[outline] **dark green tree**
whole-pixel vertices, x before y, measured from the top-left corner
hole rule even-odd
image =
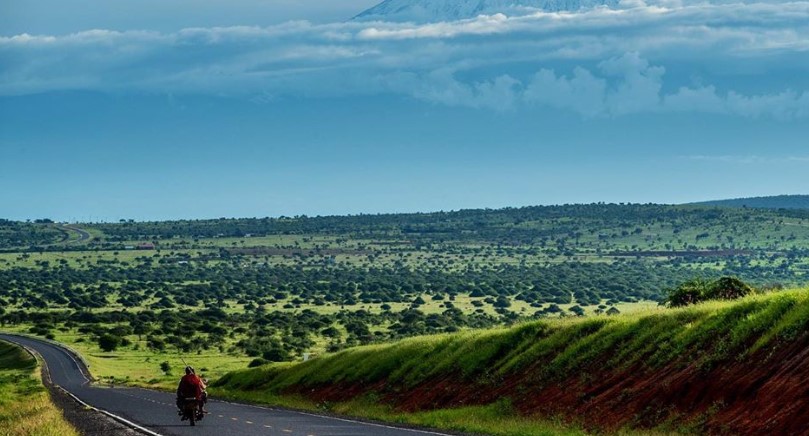
[[[122,340],[120,337],[110,334],[105,334],[100,336],[98,340],[98,344],[102,351],[108,352],[112,352],[116,350],[121,344]]]

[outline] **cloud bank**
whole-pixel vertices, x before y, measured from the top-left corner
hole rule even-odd
[[[639,2],[623,2],[624,9],[601,8],[579,13],[535,13],[514,18],[499,14],[458,21],[426,24],[355,22],[315,25],[304,21],[268,27],[192,28],[173,33],[95,30],[65,35],[19,35],[0,38],[0,95],[7,96],[69,90],[84,90],[117,93],[201,94],[271,101],[281,98],[346,98],[371,95],[400,96],[443,105],[507,111],[538,107],[566,110],[588,117],[616,117],[640,113],[700,112],[752,118],[767,117],[786,121],[809,118],[809,2],[652,6]]]

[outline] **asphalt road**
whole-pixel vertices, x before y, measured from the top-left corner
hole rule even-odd
[[[90,233],[82,229],[73,226],[67,225],[62,225],[62,228],[70,231],[77,232],[79,236],[77,240],[71,242],[74,242],[72,243],[79,242],[83,242],[88,240],[92,238],[91,237]]]
[[[75,360],[68,352],[57,346],[33,339],[0,334],[0,339],[26,346],[38,352],[47,362],[53,383],[62,387],[91,406],[104,410],[162,435],[235,436],[268,435],[299,436],[369,436],[373,435],[384,436],[440,435],[442,433],[392,427],[300,412],[229,403],[210,399],[207,407],[209,414],[193,428],[187,422],[181,421],[176,410],[173,394],[136,388],[108,388],[91,386]]]

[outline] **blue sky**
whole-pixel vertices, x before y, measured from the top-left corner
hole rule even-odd
[[[443,23],[352,22],[348,20],[374,1],[212,1],[203,3],[187,1],[11,1],[0,6],[0,213],[0,217],[19,219],[46,217],[64,220],[95,220],[273,216],[420,211],[601,201],[674,203],[720,198],[807,192],[809,185],[809,2],[723,4],[668,2],[623,2],[620,7],[565,14],[536,12],[525,16],[488,16]]]

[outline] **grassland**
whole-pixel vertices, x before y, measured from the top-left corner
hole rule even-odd
[[[594,204],[421,214],[275,218],[67,225],[0,221],[0,329],[30,333],[67,343],[84,355],[99,382],[172,389],[185,362],[195,365],[207,378],[221,380],[213,390],[217,395],[453,429],[501,434],[550,434],[588,430],[710,430],[734,423],[722,417],[736,409],[701,403],[706,397],[720,405],[729,398],[678,391],[674,397],[643,380],[661,380],[671,386],[698,386],[707,375],[721,381],[717,368],[742,368],[755,375],[757,366],[804,336],[807,301],[800,291],[754,297],[734,304],[714,303],[673,311],[657,305],[668,288],[695,277],[737,276],[762,291],[805,285],[809,271],[809,212],[683,206]],[[119,341],[109,352],[100,349],[103,338]],[[687,398],[701,410],[691,410],[677,398]],[[287,361],[242,372],[245,366]],[[658,416],[641,409],[655,403]]]
[[[725,433],[739,422],[729,418],[761,414],[759,401],[771,400],[770,409],[781,410],[780,415],[747,425],[765,425],[788,432],[793,422],[805,422],[806,400],[796,379],[809,371],[809,365],[801,357],[809,346],[809,290],[804,289],[774,294],[759,295],[732,302],[716,302],[640,315],[534,322],[509,328],[413,338],[390,344],[354,348],[303,363],[275,364],[228,374],[214,384],[214,391],[234,398],[269,403],[283,402],[290,394],[299,404],[302,396],[314,406],[349,413],[366,410],[353,402],[378,404],[373,416],[406,421],[407,412],[416,412],[416,416],[457,412],[465,407],[494,407],[506,400],[518,413],[500,415],[542,420],[559,413],[590,428],[693,432],[718,431]],[[485,432],[494,431],[501,426],[491,422]],[[519,430],[499,434],[526,434]],[[452,422],[438,423],[454,429]]]
[[[179,371],[188,363],[199,368],[205,377],[213,380],[223,376],[227,373],[245,368],[252,359],[233,349],[234,339],[227,341],[221,348],[188,353],[177,351],[150,351],[145,336],[131,335],[124,336],[132,344],[109,353],[102,351],[96,342],[91,340],[76,327],[62,327],[51,330],[52,339],[69,346],[82,354],[90,367],[91,374],[101,383],[112,383],[166,389],[174,389]],[[635,303],[620,303],[614,306],[626,314],[645,314],[661,312],[667,310],[655,302],[639,302]],[[324,306],[306,305],[292,309],[282,308],[283,302],[268,310],[295,312],[310,310],[326,314],[339,312],[339,306]],[[427,314],[438,314],[444,310],[440,301],[428,300],[420,309]],[[454,303],[459,309],[471,311],[475,309],[471,302],[483,300],[479,298],[458,297]],[[320,338],[310,349],[310,356],[325,355],[328,343]],[[6,325],[2,330],[8,332],[28,334],[33,324]],[[519,301],[512,310],[523,312],[530,309],[530,305]],[[374,313],[381,313],[382,309],[376,306],[360,306],[358,310],[367,310]],[[244,314],[244,308],[232,301],[231,312]],[[409,304],[401,303],[391,303],[393,311],[406,309]],[[159,365],[166,361],[173,370],[166,374]],[[96,310],[100,313],[122,309],[114,306]],[[371,331],[386,329],[388,325],[382,324]],[[559,305],[565,310],[575,304]],[[132,311],[147,310],[143,307],[129,309]],[[115,328],[113,324],[101,327]],[[591,308],[586,314],[594,315]]]
[[[39,378],[36,361],[28,354],[21,349],[4,342],[0,341],[0,435],[7,436],[79,436],[74,428],[64,421],[60,411],[51,403],[49,395],[43,386]]]
[[[444,356],[446,368],[453,368],[445,349],[459,348],[460,359],[473,358],[516,328],[538,343],[580,328],[610,336],[597,339],[623,346],[622,331],[658,330],[657,324],[687,336],[678,320],[701,323],[709,306],[681,315],[658,306],[669,288],[695,277],[736,276],[762,291],[806,285],[809,271],[809,212],[732,209],[686,206],[596,204],[414,214],[75,224],[0,222],[0,329],[53,338],[79,350],[91,364],[91,372],[101,381],[172,389],[184,359],[212,379],[267,361],[301,362],[308,355],[336,364],[339,349],[384,366],[375,354],[363,355],[368,349],[383,354],[432,350],[424,363],[442,369],[432,356]],[[364,397],[328,403],[399,416],[396,403],[383,401],[378,410]],[[535,358],[548,360],[543,376],[556,370],[555,351],[546,351]],[[506,377],[521,372],[518,362],[495,362],[517,372],[490,372],[492,377]],[[514,419],[548,419],[527,413],[516,399]],[[100,341],[105,337],[121,341],[112,351],[102,351]],[[495,405],[462,403],[485,416]],[[424,417],[451,416],[454,412],[426,409]],[[346,383],[374,383],[361,378],[345,377]],[[571,369],[583,363],[566,357]],[[640,347],[623,357],[647,353]],[[578,343],[579,335],[557,340]],[[393,341],[417,336],[413,343]],[[460,343],[473,343],[476,348],[466,350]],[[571,373],[565,365],[556,377]],[[160,366],[165,362],[172,369],[167,374]],[[663,361],[672,356],[645,356]],[[669,341],[660,348],[680,346]],[[584,347],[575,355],[590,355]],[[269,395],[264,388],[255,394]]]

